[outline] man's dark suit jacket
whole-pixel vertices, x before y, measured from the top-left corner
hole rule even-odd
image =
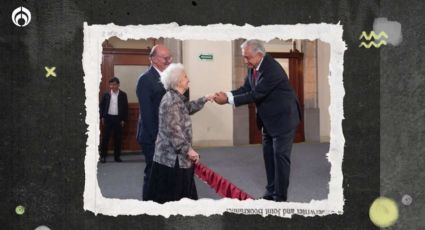
[[[120,90],[119,89],[118,100],[118,114],[120,121],[122,121],[127,122],[128,118],[128,104],[127,95],[124,91]],[[108,114],[109,107],[110,103],[111,95],[110,91],[103,95],[100,105],[100,116],[101,118],[105,118]]]
[[[139,116],[137,134],[137,140],[139,144],[145,143],[146,144],[154,144],[155,142],[158,131],[158,120],[159,106],[162,98],[166,91],[160,81],[160,76],[156,69],[152,65],[148,70],[139,77],[136,89],[136,93],[138,98],[139,104]]]
[[[255,87],[253,86],[252,69],[249,70],[243,86],[236,90],[231,91],[234,96],[234,102],[236,106],[255,102],[257,109],[257,125],[261,131],[262,126],[270,136],[275,136],[295,128],[298,124],[301,118],[300,108],[295,94],[289,82],[287,75],[279,63],[273,59],[270,55],[266,54],[260,66],[257,76],[257,82]]]

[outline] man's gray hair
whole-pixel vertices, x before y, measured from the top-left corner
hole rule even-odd
[[[161,75],[161,79],[160,77],[161,82],[166,90],[172,89],[176,89],[176,88],[178,85],[183,72],[184,72],[184,67],[182,64],[178,63],[171,63],[164,71]]]
[[[245,48],[249,47],[253,53],[254,54],[261,53],[259,54],[265,55],[266,53],[264,45],[262,41],[254,39],[250,40],[248,40],[244,42],[241,46],[241,49],[245,49]]]

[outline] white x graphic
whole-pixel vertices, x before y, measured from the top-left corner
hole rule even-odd
[[[47,71],[46,76],[47,79],[50,75],[51,76],[56,77],[56,73],[54,72],[56,68],[57,67],[48,68],[50,67],[45,66],[45,70]]]

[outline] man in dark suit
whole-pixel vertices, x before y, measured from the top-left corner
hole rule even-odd
[[[219,104],[223,104],[228,103],[237,106],[255,102],[257,110],[257,125],[263,133],[263,155],[265,164],[267,180],[266,191],[263,198],[268,200],[283,201],[287,201],[287,191],[289,183],[290,165],[290,157],[292,145],[296,129],[301,117],[298,101],[285,72],[279,63],[274,60],[270,55],[266,54],[263,44],[257,40],[248,40],[242,44],[241,48],[244,60],[248,67],[248,73],[243,86],[238,89],[227,93],[221,92],[217,93],[215,101]]]
[[[155,148],[155,143],[158,132],[158,120],[159,106],[162,98],[165,93],[165,89],[160,81],[160,73],[166,69],[172,60],[169,49],[162,45],[157,45],[152,48],[150,55],[151,67],[139,77],[137,84],[136,91],[139,103],[139,116],[137,134],[137,141],[141,146],[145,159],[146,164],[144,172],[143,193],[143,200],[146,200],[146,196],[148,187]]]
[[[128,101],[127,96],[125,92],[119,89],[120,80],[114,76],[109,82],[110,91],[104,94],[101,100],[100,107],[100,116],[102,124],[104,127],[104,131],[101,144],[100,159],[101,163],[105,163],[108,148],[108,144],[111,132],[115,133],[114,134],[114,158],[116,162],[122,162],[120,157],[121,153],[122,129],[127,121],[128,119]]]

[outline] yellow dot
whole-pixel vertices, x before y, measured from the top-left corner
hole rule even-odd
[[[25,211],[25,207],[21,205],[18,205],[15,209],[16,214],[21,215],[23,215]]]
[[[388,227],[394,224],[397,220],[399,216],[398,207],[395,201],[391,199],[384,197],[378,197],[372,204],[369,211],[369,216],[371,220],[375,225],[379,227],[384,228]]]

